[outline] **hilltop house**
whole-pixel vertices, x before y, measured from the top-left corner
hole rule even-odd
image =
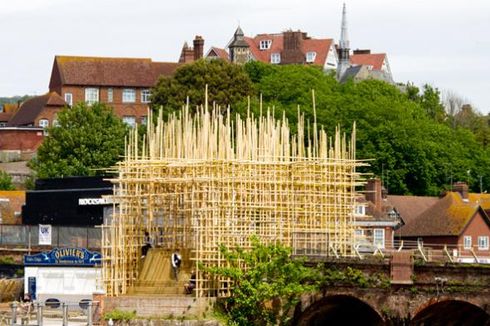
[[[235,63],[242,64],[252,60],[275,64],[312,64],[320,66],[326,71],[337,70],[337,80],[343,82],[351,78],[355,80],[370,79],[379,79],[393,84],[391,70],[386,53],[373,53],[368,49],[357,49],[351,54],[348,36],[346,13],[345,3],[342,15],[341,36],[337,46],[332,38],[316,39],[308,36],[306,32],[289,30],[281,33],[273,34],[259,34],[254,37],[245,36],[240,26],[236,30],[231,40],[225,48],[213,47],[204,56],[209,59],[221,59]]]
[[[219,58],[239,64],[254,60],[274,64],[313,64],[321,66],[326,70],[336,69],[337,65],[337,53],[333,39],[316,39],[309,37],[306,33],[299,31],[287,31],[275,34],[260,34],[253,37],[246,37],[239,26],[234,34],[233,38],[226,49],[212,47],[206,54],[205,58]]]

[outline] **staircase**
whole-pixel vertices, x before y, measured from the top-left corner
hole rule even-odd
[[[171,252],[167,250],[159,248],[151,248],[143,260],[142,265],[138,279],[133,287],[128,291],[127,295],[162,296],[170,296],[185,295],[184,286],[189,281],[190,275],[190,271],[187,271],[184,265],[182,267],[179,272],[178,279],[176,281],[173,273],[173,269],[171,265]]]

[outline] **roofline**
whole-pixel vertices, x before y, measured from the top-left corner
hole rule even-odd
[[[45,129],[41,127],[36,127],[32,126],[34,127],[0,127],[0,131],[3,130],[29,130],[42,131]]]
[[[128,57],[114,57],[94,56],[86,56],[68,55],[55,55],[55,59],[64,58],[69,58],[92,59],[107,59],[126,60],[147,60],[153,62],[155,62],[150,58],[134,58]],[[168,62],[171,63],[173,62]]]
[[[482,205],[478,205],[475,210],[471,217],[464,226],[458,236],[460,236],[466,231],[470,224],[474,219],[476,215],[476,214],[479,210],[482,214],[482,216],[488,227],[489,226],[490,228],[490,219],[488,215],[485,211],[481,206]]]

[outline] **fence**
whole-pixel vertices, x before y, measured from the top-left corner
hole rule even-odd
[[[79,247],[100,250],[101,242],[101,229],[96,227],[76,227],[52,226],[52,232],[51,245],[39,245],[39,230],[38,226],[24,225],[8,225],[2,224],[0,227],[0,247],[5,248],[18,248],[29,249],[33,247],[42,247],[48,249],[55,247]]]
[[[49,302],[19,303],[15,302],[10,305],[10,309],[5,311],[0,312],[0,326],[5,325],[13,326],[22,325],[34,325],[39,326],[46,325],[78,325],[91,326],[95,324],[99,324],[98,315],[98,303],[89,300],[78,303],[66,302]]]

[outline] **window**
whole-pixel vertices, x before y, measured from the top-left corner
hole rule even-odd
[[[271,63],[274,64],[279,64],[281,60],[281,58],[280,53],[272,53],[271,56]]]
[[[85,102],[89,104],[93,104],[94,103],[99,102],[99,89],[97,88],[86,88],[85,91]]]
[[[131,127],[135,127],[136,125],[136,120],[134,116],[124,116],[123,118],[123,122],[127,124],[127,125]]]
[[[39,127],[45,128],[49,127],[49,120],[47,119],[40,119],[39,122]]]
[[[136,91],[133,89],[123,89],[122,100],[123,103],[134,103],[136,100]]]
[[[73,98],[72,93],[65,93],[64,98],[66,103],[70,106],[74,105],[73,104]]]
[[[464,236],[464,249],[471,249],[472,247],[472,237],[470,236]]]
[[[260,41],[259,45],[259,49],[262,50],[266,50],[270,48],[272,43],[272,40],[263,40],[261,41]]]
[[[306,62],[309,63],[313,63],[315,60],[316,56],[316,52],[311,52],[311,51],[306,53]]]
[[[142,125],[146,125],[147,123],[147,116],[142,116],[141,119],[141,123]]]
[[[357,215],[364,216],[365,214],[365,206],[363,205],[356,205],[355,210],[355,215]]]
[[[373,234],[373,243],[376,247],[380,248],[384,248],[385,246],[385,230],[383,229],[374,229]]]
[[[108,103],[112,103],[113,101],[113,88],[108,88],[107,93],[107,101]]]
[[[479,236],[478,239],[478,250],[488,250],[489,248],[489,237],[487,236]]]
[[[356,229],[355,232],[355,236],[358,237],[364,236],[364,230],[362,229]]]
[[[144,103],[150,103],[150,94],[151,94],[149,89],[145,89],[141,91],[141,102]]]

